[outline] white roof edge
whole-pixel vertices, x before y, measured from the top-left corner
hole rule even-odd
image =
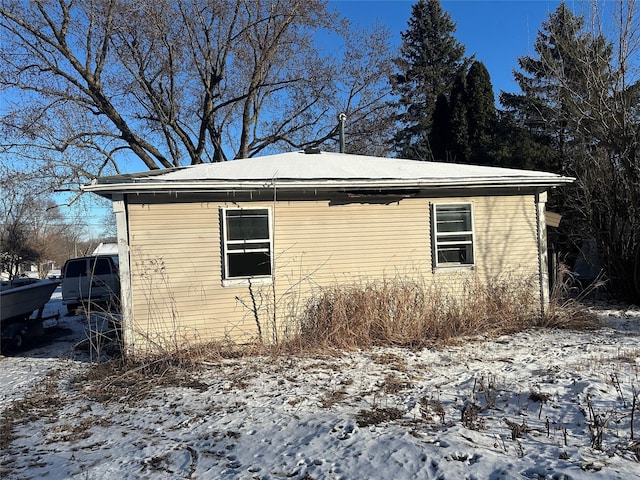
[[[155,190],[206,191],[214,192],[241,189],[271,189],[275,188],[290,190],[313,189],[395,188],[453,188],[500,187],[504,188],[513,187],[553,187],[573,182],[575,178],[556,176],[552,177],[546,176],[537,177],[533,176],[515,177],[493,177],[442,179],[387,180],[339,181],[326,180],[322,181],[285,181],[276,179],[269,181],[193,181],[129,182],[104,184],[94,183],[81,187],[85,191],[97,193],[104,192],[129,192]]]

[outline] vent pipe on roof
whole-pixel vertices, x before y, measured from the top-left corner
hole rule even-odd
[[[344,125],[347,117],[346,113],[342,112],[338,114],[339,128],[339,151],[340,153],[344,153],[345,147],[345,140]]]

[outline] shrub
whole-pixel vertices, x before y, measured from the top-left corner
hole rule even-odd
[[[323,288],[309,300],[299,319],[299,336],[302,343],[311,346],[325,346],[339,348],[356,348],[380,345],[392,345],[418,347],[437,342],[443,343],[464,335],[512,333],[536,324],[540,312],[534,279],[505,278],[495,279],[485,284],[476,279],[466,282],[462,294],[452,294],[437,286],[414,280],[398,279]]]
[[[572,329],[593,329],[599,326],[597,315],[590,310],[584,305],[583,301],[607,283],[599,276],[585,289],[579,283],[575,274],[564,265],[560,264],[556,273],[556,281],[552,290],[550,302],[545,314],[538,322],[538,326],[549,328]]]

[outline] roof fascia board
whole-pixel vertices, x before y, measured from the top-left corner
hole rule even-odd
[[[495,177],[493,178],[443,179],[431,180],[411,180],[405,181],[399,180],[351,181],[305,181],[287,182],[271,181],[257,182],[253,181],[247,182],[220,181],[212,182],[205,181],[187,182],[149,182],[95,183],[81,187],[85,191],[103,194],[147,192],[151,191],[160,192],[176,191],[195,192],[207,192],[241,190],[302,190],[324,190],[343,191],[349,189],[385,189],[446,188],[505,188],[522,187],[531,188],[542,187],[549,188],[563,185],[575,181],[570,177],[513,177],[507,178]]]

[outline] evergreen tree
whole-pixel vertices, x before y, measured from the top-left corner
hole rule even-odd
[[[639,13],[621,2],[617,15],[627,14],[627,18],[619,17],[619,28],[614,37],[618,43],[614,62],[612,44],[599,31],[587,32],[583,17],[574,15],[563,2],[544,24],[534,43],[536,57],[523,57],[519,59],[520,70],[514,74],[523,94],[502,94],[501,101],[515,121],[529,132],[539,145],[549,147],[553,152],[550,164],[536,164],[537,169],[547,169],[577,177],[573,187],[563,189],[552,197],[552,202],[564,213],[563,234],[567,245],[578,244],[585,239],[594,240],[612,292],[631,302],[640,302],[640,115],[637,77],[631,80],[628,69],[638,60],[628,54],[628,46],[635,33],[628,27]]]
[[[584,115],[583,108],[588,104],[586,100],[596,93],[586,81],[592,76],[586,73],[594,68],[602,73],[606,72],[611,53],[610,46],[601,38],[594,38],[583,30],[584,18],[574,15],[563,2],[542,26],[542,30],[538,34],[534,47],[537,57],[523,56],[518,61],[521,71],[515,71],[514,77],[521,90],[522,94],[502,93],[500,100],[518,123],[553,147],[556,153],[555,158],[548,164],[535,166],[540,169],[550,170],[559,173],[566,173],[572,170],[577,155],[589,142],[580,134],[585,131],[586,123],[578,127],[576,120],[589,121]]]
[[[459,163],[466,163],[471,155],[469,139],[468,108],[468,101],[466,83],[466,77],[462,71],[456,77],[450,95],[450,119],[452,143],[452,152],[451,157],[452,161]]]
[[[419,0],[412,7],[412,14],[408,23],[408,29],[402,33],[402,43],[399,57],[395,59],[396,72],[391,78],[393,93],[399,98],[395,104],[399,112],[397,116],[398,130],[392,141],[395,150],[401,157],[427,160],[431,158],[427,135],[431,129],[436,100],[440,94],[448,93],[458,72],[465,66],[464,52],[465,48],[453,37],[456,27],[449,14],[442,10],[439,0]]]
[[[496,118],[495,99],[489,73],[483,63],[479,61],[474,61],[467,74],[466,81],[467,87],[466,91],[467,105],[468,140],[471,153],[469,159],[470,163],[485,165],[493,164],[495,161],[490,153],[492,141],[492,132],[496,126]]]
[[[452,143],[449,105],[446,94],[441,93],[437,98],[433,115],[433,119],[431,129],[429,133],[429,142],[431,149],[433,160],[438,161],[451,161]]]
[[[540,166],[552,163],[551,159],[555,158],[556,154],[549,144],[546,137],[534,134],[529,130],[518,125],[511,112],[500,111],[497,116],[495,127],[492,132],[493,136],[490,152],[492,165],[519,169],[534,170]]]
[[[443,93],[438,99],[433,117],[433,123],[429,138],[429,142],[434,156],[438,160],[462,163],[468,162],[487,165],[496,163],[494,157],[493,132],[496,127],[496,113],[494,96],[489,74],[482,62],[474,61],[466,74],[463,69],[457,74],[451,89],[448,103]]]

